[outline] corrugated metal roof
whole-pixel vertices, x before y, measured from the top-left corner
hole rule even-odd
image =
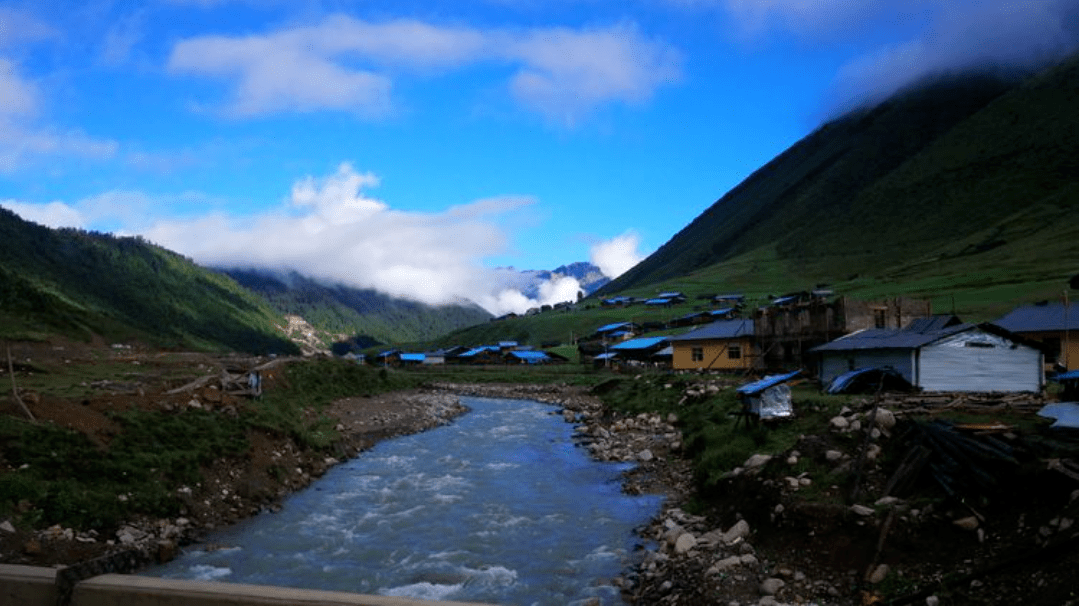
[[[910,331],[923,333],[942,330],[962,323],[959,317],[949,314],[944,314],[940,315],[934,315],[927,317],[914,319],[907,324],[903,329]]]
[[[754,321],[747,319],[734,319],[717,321],[700,328],[679,336],[671,337],[672,341],[726,339],[754,335]]]
[[[645,301],[645,305],[662,305],[671,303],[671,298],[653,298]]]
[[[465,358],[472,357],[484,352],[495,351],[501,350],[495,346],[480,346],[482,347],[477,347],[463,353],[458,357]]]
[[[652,348],[667,342],[670,338],[666,336],[661,337],[639,338],[629,340],[611,347],[612,350],[640,350]]]
[[[1065,402],[1046,405],[1037,412],[1039,416],[1056,419],[1050,428],[1068,428],[1075,429],[1080,428],[1080,413],[1077,402]]]
[[[752,395],[760,392],[778,384],[788,381],[801,373],[801,369],[784,374],[768,376],[757,381],[749,383],[738,388],[737,393],[745,395]]]
[[[539,351],[511,351],[509,354],[520,359],[530,361],[541,361],[549,358],[547,354]]]
[[[1080,303],[1074,302],[1067,306],[1061,302],[1051,302],[1051,303],[1020,306],[993,323],[1011,332],[1028,332],[1051,331],[1076,330],[1080,327]]]
[[[424,353],[402,353],[399,358],[403,361],[410,361],[423,362],[426,357]]]
[[[629,326],[632,324],[629,322],[618,322],[602,326],[595,331],[600,332],[606,332],[623,327]]]
[[[976,327],[971,324],[963,323],[935,331],[920,332],[907,329],[870,329],[858,331],[825,344],[812,348],[810,352],[844,351],[851,350],[886,349],[915,349],[931,343],[939,339]]]

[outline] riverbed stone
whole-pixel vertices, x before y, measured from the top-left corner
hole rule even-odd
[[[786,583],[780,578],[767,578],[759,585],[759,592],[765,596],[775,596],[776,594]]]
[[[850,506],[850,510],[856,514],[863,517],[872,515],[876,512],[873,508],[858,504]]]
[[[741,519],[724,533],[721,539],[725,544],[729,545],[734,543],[740,539],[747,537],[750,533],[750,526],[746,521]]]
[[[754,454],[746,460],[743,466],[746,469],[760,468],[766,464],[771,460],[772,456],[765,454]]]
[[[685,553],[695,547],[697,543],[697,540],[693,534],[687,532],[678,536],[678,537],[674,545],[675,553],[680,554]]]
[[[724,571],[733,569],[741,565],[742,563],[740,556],[730,556],[717,561],[711,567],[718,571]]]

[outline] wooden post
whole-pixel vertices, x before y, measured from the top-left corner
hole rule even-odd
[[[6,348],[8,366],[12,387],[12,394],[16,402],[30,421],[34,422],[36,421],[33,415],[25,404],[21,399],[19,395],[15,380],[14,370],[12,357],[9,345],[5,344]]]

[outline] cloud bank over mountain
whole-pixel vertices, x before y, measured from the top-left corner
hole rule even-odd
[[[491,197],[432,213],[398,210],[366,193],[380,184],[375,174],[358,172],[350,163],[341,163],[333,174],[321,177],[307,176],[295,181],[288,197],[276,207],[248,215],[213,210],[191,217],[163,217],[153,198],[139,193],[108,193],[69,205],[60,201],[37,205],[8,200],[0,203],[28,220],[52,226],[82,227],[108,220],[123,226],[118,233],[139,234],[154,243],[183,254],[206,266],[295,271],[324,283],[366,288],[435,305],[471,301],[496,314],[524,311],[540,305],[575,300],[583,285],[573,276],[554,275],[527,287],[518,271],[485,267],[484,258],[506,252],[513,238],[506,226],[508,218],[536,203],[532,198],[519,196]],[[606,273],[624,271],[630,260],[639,260],[637,236],[627,233],[592,246],[594,262]],[[139,225],[140,215],[150,215],[156,218]],[[168,207],[168,200],[162,199],[159,206]]]

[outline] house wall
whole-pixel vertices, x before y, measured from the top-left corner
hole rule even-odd
[[[673,369],[692,370],[702,369],[723,370],[744,370],[754,367],[755,357],[752,340],[747,337],[739,338],[673,342],[673,350],[672,365]],[[740,348],[740,357],[736,359],[729,358],[728,344],[738,344]],[[693,360],[693,348],[702,348],[703,360],[697,361]]]
[[[1038,350],[977,329],[954,335],[923,347],[919,352],[918,376],[913,384],[927,391],[1018,392],[1039,392],[1043,385],[1042,353]]]
[[[1080,363],[1080,353],[1078,347],[1078,340],[1077,331],[1069,331],[1035,332],[1017,332],[1020,336],[1045,345],[1048,347],[1044,362],[1046,369],[1051,370],[1057,364],[1061,364],[1069,370],[1077,370]]]
[[[871,302],[854,300],[844,297],[843,302],[843,324],[845,333],[862,329],[880,328],[889,329],[901,329],[917,318],[927,317],[931,315],[931,305],[929,300],[916,299],[900,297]]]
[[[828,385],[838,376],[851,370],[867,367],[891,366],[909,382],[914,384],[914,374],[913,351],[909,349],[866,349],[868,350],[834,351],[822,353],[819,377],[824,385]]]

